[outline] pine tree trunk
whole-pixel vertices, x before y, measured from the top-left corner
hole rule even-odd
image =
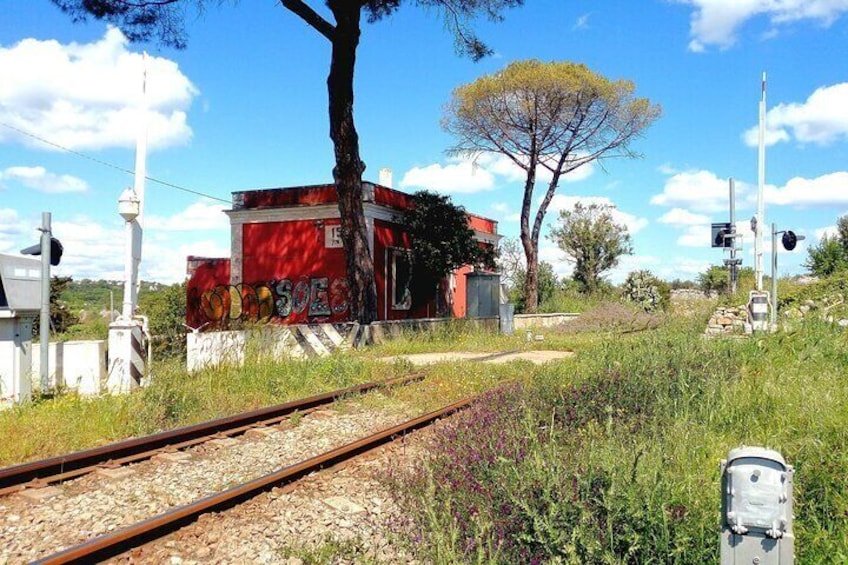
[[[538,257],[537,248],[529,240],[525,242],[525,238],[522,235],[522,241],[524,244],[526,260],[527,260],[524,293],[524,313],[536,313],[538,308]]]
[[[329,99],[330,135],[334,145],[336,165],[333,171],[337,192],[349,285],[351,316],[361,323],[368,324],[377,319],[377,298],[374,274],[374,266],[368,243],[368,235],[362,200],[362,174],[366,166],[360,159],[358,137],[354,124],[353,109],[354,95],[353,86],[356,55],[360,34],[360,19],[361,9],[359,3],[346,0],[339,0],[330,5],[337,23],[332,48],[332,59],[327,83]]]

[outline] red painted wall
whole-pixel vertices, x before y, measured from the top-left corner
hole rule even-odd
[[[339,220],[301,221],[245,224],[243,228],[243,265],[242,282],[255,288],[266,287],[274,302],[273,320],[285,323],[310,323],[347,321],[349,312],[345,259],[343,248],[326,248],[327,226],[339,225]]]
[[[496,234],[497,232],[497,223],[496,221],[471,214],[467,214],[469,219],[469,224],[471,228],[485,233]]]
[[[219,328],[228,312],[229,305],[230,260],[189,256],[187,260],[189,279],[186,286],[187,297],[186,324],[193,328],[199,328],[205,324]],[[226,304],[222,296],[226,295]]]
[[[327,228],[340,225],[339,219],[297,220],[242,224],[242,275],[240,284],[230,285],[230,259],[189,258],[187,323],[194,328],[207,323],[207,329],[225,327],[232,322],[318,323],[348,321],[350,314],[344,251],[341,247],[327,247]],[[375,278],[378,300],[378,319],[395,320],[438,316],[445,303],[444,296],[423,301],[416,297],[409,309],[393,308],[392,249],[410,249],[410,239],[399,224],[374,219],[374,248]],[[233,194],[233,210],[240,210],[299,207],[330,204],[337,202],[334,185],[311,186],[239,192]],[[410,208],[413,201],[412,195],[377,185],[367,185],[374,188],[374,204],[400,211]],[[465,267],[456,272],[452,314],[459,317],[465,316],[466,274],[471,268]],[[477,231],[496,234],[497,222],[469,214],[469,225]]]
[[[243,209],[279,208],[283,207],[324,204],[331,204],[337,202],[335,185],[328,185],[320,185],[256,190],[234,193],[234,208]]]

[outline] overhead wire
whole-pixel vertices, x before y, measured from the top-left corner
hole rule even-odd
[[[135,175],[135,171],[125,168],[59,144],[27,131],[7,123],[0,121],[0,125],[43,143],[69,153],[96,163],[131,175]],[[178,185],[152,177],[146,175],[145,179],[151,182],[175,189],[184,192],[230,204],[230,201],[222,198]]]

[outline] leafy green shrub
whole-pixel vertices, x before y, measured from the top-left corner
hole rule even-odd
[[[563,287],[558,279],[551,264],[542,260],[538,266],[538,300],[539,304],[538,311],[541,312],[546,303],[549,303],[554,295],[559,293]],[[515,274],[515,279],[514,284],[510,290],[509,297],[510,301],[515,305],[516,313],[523,313],[525,308],[525,293],[526,269],[519,269]]]
[[[660,280],[649,271],[645,270],[638,270],[630,273],[624,281],[622,290],[624,297],[636,304],[646,311],[653,311],[666,308],[669,303],[670,297],[670,288],[668,284]]]
[[[800,307],[811,301],[818,310],[826,309],[828,314],[841,317],[848,316],[848,271],[841,271],[814,281],[808,284],[792,284],[787,281],[779,287],[778,300],[780,310]]]

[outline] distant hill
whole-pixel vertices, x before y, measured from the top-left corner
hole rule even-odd
[[[110,309],[120,312],[123,299],[123,281],[82,279],[70,281],[60,298],[72,313],[83,318],[97,316],[102,312],[108,313]],[[156,291],[164,287],[161,283],[146,281],[142,281],[140,287],[140,294]]]

